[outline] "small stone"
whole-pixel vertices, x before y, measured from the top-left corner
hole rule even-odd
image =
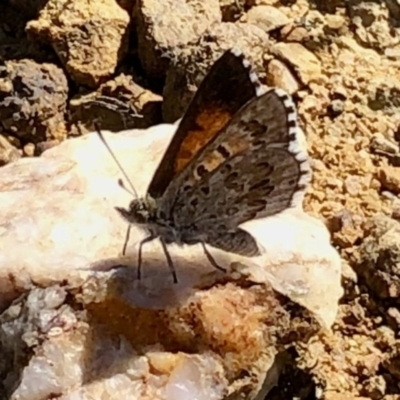
[[[335,117],[343,113],[345,105],[345,103],[341,100],[335,99],[337,100],[333,100],[329,106],[329,109],[334,118]]]
[[[347,262],[343,260],[342,263],[342,278],[355,283],[358,279],[357,280],[357,275],[355,272]]]
[[[348,227],[349,228],[344,228],[342,229],[338,232],[333,234],[333,238],[335,245],[337,245],[344,249],[352,247],[362,236],[362,232],[360,228]]]
[[[23,152],[25,156],[29,157],[33,157],[35,154],[35,145],[32,143],[27,143],[23,148]]]
[[[267,84],[272,87],[278,87],[283,89],[287,92],[291,94],[296,93],[299,89],[299,84],[287,66],[282,62],[278,60],[274,59],[269,62],[267,69]]]
[[[0,166],[2,166],[12,162],[15,161],[21,157],[21,156],[17,148],[13,145],[10,142],[7,138],[2,135],[0,135]]]
[[[393,193],[387,190],[382,190],[381,193],[382,198],[383,198],[392,202],[398,201],[399,200],[397,196]]]
[[[284,37],[286,41],[291,42],[302,42],[308,40],[310,36],[308,31],[304,27],[298,26],[295,27],[288,25],[282,28],[281,33],[282,37]]]
[[[48,139],[61,138],[66,135],[66,129],[64,116],[68,94],[67,80],[61,68],[49,63],[40,64],[26,59],[15,61],[6,61],[1,73],[1,81],[3,86],[12,86],[11,92],[1,94],[0,99],[0,119],[3,132],[19,138],[28,137],[34,143]]]
[[[345,178],[344,185],[346,192],[352,196],[358,196],[360,193],[362,189],[361,183],[360,181],[360,177],[352,175],[351,175]]]
[[[381,134],[379,133],[375,133],[372,138],[370,145],[371,151],[377,154],[386,155],[393,155],[398,153],[399,151],[399,146],[387,139]]]
[[[3,79],[0,79],[0,94],[3,96],[7,95],[12,94],[13,89],[13,85],[11,81]],[[6,72],[4,67],[2,71]]]
[[[384,52],[385,56],[391,59],[397,60],[400,59],[400,47],[398,46],[393,46],[395,47],[390,47],[386,48]]]
[[[379,180],[375,178],[372,178],[370,181],[369,188],[374,190],[378,192],[381,190],[381,184]]]
[[[340,86],[336,86],[336,85],[332,88],[331,93],[331,95],[333,99],[346,100],[348,96],[346,87]]]
[[[299,43],[278,43],[272,47],[272,53],[290,64],[298,74],[303,84],[309,84],[313,80],[317,79],[321,74],[321,67],[320,62],[316,56]]]
[[[380,375],[375,375],[377,376],[372,376],[367,379],[363,384],[363,389],[364,393],[368,396],[369,399],[376,400],[382,399],[385,395],[387,386],[386,381],[384,377]]]
[[[390,321],[396,325],[398,330],[400,327],[400,311],[398,308],[394,307],[389,307],[387,311],[388,318],[389,316],[392,321]]]
[[[258,27],[267,33],[288,24],[290,21],[288,17],[278,9],[276,7],[265,5],[259,5],[251,8],[247,13],[247,22],[254,25]]]
[[[382,187],[387,189],[396,194],[400,194],[400,172],[399,168],[390,166],[386,166],[379,169],[378,174],[378,178],[381,183]]]
[[[344,17],[340,15],[336,15],[329,14],[325,15],[325,20],[329,28],[334,30],[338,30],[343,27],[346,23],[346,21]]]

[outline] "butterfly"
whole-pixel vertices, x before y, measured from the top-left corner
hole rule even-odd
[[[244,222],[276,214],[301,202],[311,175],[310,163],[306,152],[299,145],[299,131],[296,108],[290,96],[281,89],[267,89],[262,86],[249,63],[236,48],[224,53],[213,65],[203,80],[187,109],[152,179],[145,196],[132,201],[127,209],[120,207],[115,208],[128,223],[142,228],[149,234],[141,241],[138,251],[137,275],[141,278],[142,252],[143,245],[158,238],[161,242],[174,282],[178,281],[173,262],[167,248],[168,244],[188,245],[201,244],[208,260],[215,268],[225,271],[212,257],[207,246],[249,257],[260,255],[260,248],[253,236],[239,226]]]

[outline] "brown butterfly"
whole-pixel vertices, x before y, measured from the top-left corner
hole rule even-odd
[[[146,230],[148,236],[140,243],[138,255],[138,279],[141,275],[142,251],[143,244],[159,238],[175,283],[177,277],[167,245],[173,243],[180,245],[201,244],[208,259],[213,266],[221,270],[225,270],[215,262],[205,245],[250,257],[261,253],[256,240],[239,226],[246,221],[273,215],[300,203],[311,176],[310,166],[307,153],[300,148],[296,108],[291,97],[280,89],[265,89],[240,51],[235,49],[226,52],[215,62],[201,84],[180,123],[153,177],[145,197],[133,200],[127,209],[115,207],[125,220]]]

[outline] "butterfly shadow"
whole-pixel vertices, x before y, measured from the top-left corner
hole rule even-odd
[[[138,249],[130,249],[129,255],[99,260],[91,265],[91,269],[95,275],[107,276],[105,283],[107,287],[107,296],[113,297],[117,296],[119,300],[134,307],[149,309],[163,309],[177,306],[198,290],[206,289],[216,284],[238,279],[238,275],[233,274],[238,265],[247,263],[243,257],[221,251],[213,248],[209,248],[216,263],[226,268],[227,272],[222,272],[211,265],[205,254],[201,245],[179,247],[175,245],[168,246],[168,251],[173,261],[173,265],[177,275],[178,282],[175,284],[161,245],[158,239],[154,241],[146,244],[143,251],[142,268],[142,277],[137,279]]]

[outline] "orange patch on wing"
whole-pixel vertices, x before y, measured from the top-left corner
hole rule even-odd
[[[221,108],[210,108],[203,110],[197,117],[195,121],[196,125],[196,129],[190,130],[187,134],[181,145],[176,157],[174,170],[175,174],[179,173],[196,155],[204,146],[212,140],[231,118],[232,114]]]

